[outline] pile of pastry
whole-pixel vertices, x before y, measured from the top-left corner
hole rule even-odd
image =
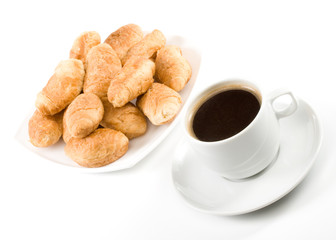
[[[166,45],[166,37],[157,29],[144,36],[140,27],[134,24],[130,24],[121,27],[109,35],[102,44],[99,33],[94,31],[84,32],[75,40],[71,49],[69,59],[60,62],[46,85],[38,95],[35,103],[36,109],[28,124],[30,141],[35,147],[47,147],[56,143],[62,136],[65,143],[65,151],[68,156],[80,165],[86,167],[100,167],[111,163],[123,156],[129,148],[129,140],[145,134],[147,127],[147,117],[153,125],[160,125],[172,121],[177,114],[182,104],[182,100],[178,92],[183,89],[190,79],[192,71],[189,63],[183,56],[179,47],[171,45]]]

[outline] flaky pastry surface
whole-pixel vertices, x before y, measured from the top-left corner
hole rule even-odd
[[[43,115],[40,111],[36,110],[30,119],[28,125],[28,130],[30,141],[34,146],[39,147],[47,147],[52,145],[56,143],[60,138],[62,134],[62,122],[63,112],[57,114],[52,116]]]
[[[130,139],[141,136],[146,133],[147,127],[147,122],[145,117],[141,111],[131,102],[128,103],[122,107],[118,108],[113,107],[113,106],[106,98],[102,100],[104,107],[104,116],[100,124],[104,127],[114,129],[122,132]]]
[[[95,130],[98,126],[103,117],[104,113],[104,108],[102,103],[98,96],[92,93],[83,93],[76,97],[76,98],[68,107],[64,115],[64,123],[71,137],[80,138],[85,137]]]
[[[151,58],[160,49],[166,44],[166,39],[162,32],[157,29],[146,35],[143,39],[131,47],[127,52],[125,56],[122,60],[122,64],[124,65],[129,59],[135,56],[139,56],[147,58]]]
[[[65,153],[73,160],[81,166],[90,168],[95,167],[101,167],[111,163],[117,160],[127,152],[129,141],[127,137],[122,133],[118,131],[111,129],[103,128],[99,128],[85,138],[71,138],[65,147]]]
[[[83,63],[79,60],[75,59],[68,59],[60,62],[56,68],[54,73],[49,80],[47,84],[43,89],[37,96],[36,100],[35,105],[40,112],[46,115],[53,115],[61,111],[66,107],[79,95],[81,91],[83,86],[84,73],[84,67]]]
[[[123,67],[121,71],[119,71],[111,81],[108,90],[108,99],[114,107],[121,107],[130,101],[134,99],[147,91],[154,81],[153,77],[155,72],[155,66],[154,62],[146,58],[142,57],[135,57],[126,63]]]
[[[188,61],[182,56],[182,52],[180,48],[176,46],[168,45],[158,50],[155,62],[156,67],[156,71],[155,76],[158,81],[168,86],[176,91],[181,91],[188,82],[192,74],[192,70],[190,65]]]
[[[161,125],[172,121],[180,110],[182,103],[182,98],[177,92],[165,85],[160,83],[153,83],[150,89],[143,95],[137,99],[137,105],[144,114],[150,120],[152,124],[157,125]]]
[[[112,33],[106,38],[105,43],[109,44],[115,51],[117,54],[120,60],[122,60],[125,56],[128,50],[135,44],[140,41],[143,37],[143,33],[141,29],[138,25],[134,24],[129,24],[124,26],[123,26],[118,29],[114,32]]]
[[[117,55],[110,45],[106,44],[107,43],[102,43],[92,48],[89,52],[87,56],[86,67],[86,74],[85,74],[83,91],[86,93],[90,92],[95,94],[99,97],[105,97],[107,94],[108,88],[110,84],[111,80],[115,75],[121,68],[121,63]]]
[[[91,48],[99,44],[100,44],[101,40],[99,33],[98,33],[94,31],[87,31],[82,33],[76,38],[70,51],[69,57],[72,58],[80,60],[85,64],[86,60],[86,57]]]

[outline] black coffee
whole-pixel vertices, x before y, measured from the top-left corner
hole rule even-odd
[[[192,124],[193,131],[195,135],[199,140],[209,142],[221,140],[228,138],[240,132],[250,124],[256,116],[260,108],[260,104],[256,96],[252,93],[248,91],[239,89],[229,90],[221,92],[205,101],[199,108],[195,114]]]

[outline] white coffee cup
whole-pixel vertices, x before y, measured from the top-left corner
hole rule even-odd
[[[205,166],[226,178],[234,180],[242,179],[250,177],[258,173],[267,167],[277,156],[279,150],[280,140],[280,132],[279,119],[291,115],[297,108],[298,102],[292,93],[288,90],[280,89],[266,95],[254,84],[247,81],[234,79],[219,82],[209,87],[196,96],[189,104],[184,115],[184,130],[188,141],[193,151],[195,151]],[[253,93],[258,99],[260,103],[260,109],[253,121],[245,128],[234,136],[222,140],[209,142],[202,141],[197,138],[192,127],[193,118],[200,106],[207,100],[221,92],[233,89],[241,89]],[[278,98],[284,95],[288,95],[292,101],[286,107],[280,110],[275,107],[273,103]]]

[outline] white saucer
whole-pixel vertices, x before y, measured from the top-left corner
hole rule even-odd
[[[310,106],[302,100],[299,100],[299,109],[292,115],[280,120],[281,136],[280,151],[277,159],[269,166],[264,171],[253,177],[242,181],[231,181],[223,178],[203,166],[198,157],[189,147],[185,139],[181,139],[175,154],[172,167],[172,175],[174,184],[177,190],[190,206],[203,212],[221,215],[238,215],[254,211],[267,206],[283,197],[296,187],[304,178],[312,167],[321,146],[322,134],[321,126],[316,115]]]

